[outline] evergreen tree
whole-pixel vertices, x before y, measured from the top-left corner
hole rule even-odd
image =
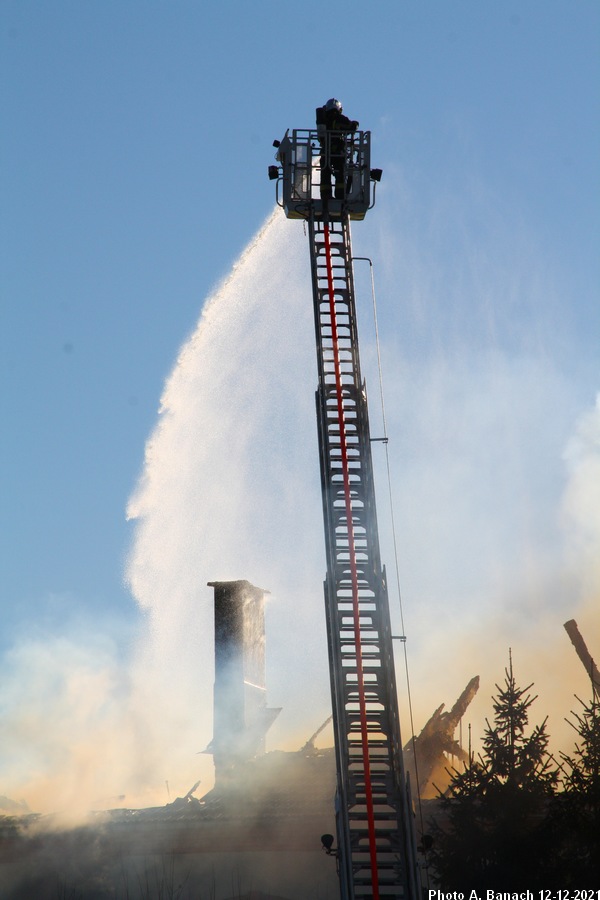
[[[487,722],[483,743],[483,752],[477,760],[472,755],[461,771],[453,770],[451,783],[441,801],[440,822],[434,828],[433,865],[442,889],[513,891],[552,887],[547,880],[547,836],[544,828],[550,798],[554,795],[557,782],[557,771],[548,752],[547,720],[527,733],[529,710],[536,698],[529,693],[532,685],[522,689],[517,686],[510,657],[503,687],[496,685],[498,693],[494,699],[494,726]]]
[[[583,709],[581,713],[574,712],[575,723],[567,719],[579,736],[572,755],[560,754],[564,763],[563,772],[563,791],[554,799],[550,820],[551,832],[548,839],[555,847],[551,867],[559,870],[564,888],[580,889],[583,883],[595,888],[600,882],[600,699],[594,690],[592,699],[588,704],[577,698]]]

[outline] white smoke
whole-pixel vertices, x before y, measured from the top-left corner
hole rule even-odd
[[[513,646],[516,674],[522,684],[533,681],[540,698],[533,713],[541,720],[549,713],[554,746],[572,738],[562,719],[573,706],[573,693],[586,690],[586,677],[562,627],[565,620],[576,617],[590,645],[599,646],[598,618],[581,589],[583,581],[597,585],[598,534],[591,454],[594,414],[584,416],[583,425],[575,425],[592,388],[577,355],[577,338],[568,325],[565,298],[558,295],[551,270],[513,208],[479,190],[413,197],[402,174],[389,187],[371,255],[381,261],[379,297],[380,319],[400,564],[417,730],[438,702],[452,703],[471,675],[482,675],[480,692],[467,713],[478,736],[490,714],[490,698],[508,660],[508,648]],[[580,448],[584,429],[586,451],[574,471],[572,433],[576,431],[575,447]],[[385,520],[380,516],[385,558],[390,566],[394,551],[386,540]],[[571,468],[565,469],[563,454],[566,445]]]
[[[540,718],[551,708],[558,711],[553,723],[558,733],[577,684],[577,662],[561,628],[581,608],[571,568],[565,563],[559,510],[565,481],[561,454],[577,410],[576,390],[547,349],[540,294],[549,294],[528,256],[510,268],[503,264],[510,253],[505,245],[498,259],[464,230],[464,265],[428,264],[408,234],[399,236],[395,226],[396,247],[381,250],[394,294],[384,305],[384,355],[400,564],[418,728],[440,701],[452,702],[473,674],[482,674],[482,690],[471,711],[476,730],[481,731],[495,682],[501,679],[511,645],[524,682],[534,680],[541,696]],[[168,755],[172,729],[187,736],[187,748],[211,738],[212,668],[212,609],[208,579],[246,578],[275,593],[267,615],[269,703],[285,707],[272,735],[273,743],[306,738],[327,713],[328,677],[321,588],[324,567],[313,398],[316,381],[308,258],[300,226],[276,214],[242,257],[231,276],[207,303],[196,332],[184,347],[164,392],[159,423],[148,445],[145,471],[129,512],[140,520],[128,573],[135,594],[149,614],[150,639],[140,658],[143,689],[163,698],[173,727],[166,729],[162,752]],[[394,555],[386,512],[384,466],[376,448],[383,557],[392,576]],[[369,301],[361,292],[362,358],[372,370],[373,344],[364,320]],[[555,687],[556,653],[576,682]],[[369,370],[372,420],[377,421],[375,373]],[[403,263],[410,272],[412,301],[403,298]],[[518,337],[514,324],[519,307],[526,311]],[[189,711],[196,701],[197,720]]]
[[[131,790],[136,781],[135,771],[140,768],[134,758],[130,735],[132,717],[129,709],[127,675],[120,663],[117,642],[107,622],[101,627],[80,621],[63,626],[60,633],[44,627],[31,628],[3,658],[0,730],[2,753],[0,792],[38,812],[54,812],[62,823],[79,820],[94,808],[105,809],[122,804],[119,794],[125,789]]]
[[[585,603],[594,610],[597,623],[600,604],[600,395],[597,395],[595,407],[580,418],[575,434],[568,444],[565,453],[565,459],[569,475],[569,480],[563,503],[564,524],[568,534],[567,552],[572,566],[579,575],[582,597]],[[597,625],[596,636],[600,637]]]
[[[245,578],[273,593],[267,612],[268,629],[279,637],[268,640],[269,702],[285,706],[281,727],[289,729],[300,709],[307,710],[305,740],[328,713],[327,661],[322,607],[323,549],[313,397],[316,378],[312,333],[312,307],[307,249],[298,223],[289,223],[277,209],[241,257],[228,278],[205,305],[196,330],[183,347],[163,393],[159,421],[147,445],[144,471],[127,513],[138,522],[127,572],[132,591],[148,618],[148,638],[136,662],[136,689],[147,696],[147,702],[161,711],[151,742],[167,757],[172,756],[174,737],[179,748],[176,765],[189,770],[200,761],[193,755],[207,745],[212,736],[213,630],[211,581]],[[311,684],[310,694],[301,686]]]
[[[183,346],[163,394],[158,422],[148,442],[143,471],[127,511],[136,528],[126,574],[142,613],[141,636],[132,660],[124,669],[116,643],[90,624],[75,634],[46,633],[24,637],[3,664],[2,718],[3,758],[0,791],[39,809],[84,809],[123,805],[163,803],[186,792],[200,776],[204,791],[212,784],[212,758],[199,754],[212,738],[213,636],[211,581],[245,578],[272,592],[266,615],[268,703],[285,708],[271,731],[271,746],[299,747],[329,714],[329,681],[322,589],[325,566],[314,400],[316,372],[308,248],[301,225],[276,212],[247,248],[229,276],[206,302],[197,327]],[[551,712],[550,731],[561,747],[561,725],[576,692],[585,692],[585,674],[561,626],[566,619],[576,617],[593,654],[599,643],[597,609],[599,577],[599,408],[580,416],[585,388],[551,351],[543,303],[550,293],[531,260],[506,249],[495,257],[488,243],[463,227],[466,242],[450,260],[441,258],[443,218],[427,253],[423,231],[400,226],[393,198],[383,205],[381,239],[365,224],[354,250],[381,260],[379,302],[396,523],[417,731],[440,702],[452,703],[473,674],[482,675],[480,693],[468,712],[476,735],[490,711],[490,700],[512,648],[519,682],[537,684],[539,720]],[[393,587],[394,555],[389,526],[382,445],[374,446],[383,557]],[[361,353],[369,383],[374,434],[379,434],[372,337],[366,324],[368,292],[360,288]],[[404,680],[399,676],[405,740],[408,734]],[[398,632],[397,596],[392,588],[394,630]]]

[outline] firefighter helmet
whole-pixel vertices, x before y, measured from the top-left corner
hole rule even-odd
[[[338,99],[332,98],[327,101],[325,105],[326,112],[327,111],[337,110],[338,112],[342,112],[342,103]]]

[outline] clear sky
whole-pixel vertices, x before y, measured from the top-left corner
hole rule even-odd
[[[561,621],[579,613],[599,654],[596,567],[600,526],[594,500],[600,440],[595,401],[598,389],[600,7],[594,2],[4,2],[0,5],[2,728],[33,744],[48,725],[16,722],[48,676],[54,697],[70,687],[58,663],[80,646],[74,680],[86,681],[86,656],[123,692],[130,659],[148,627],[125,580],[136,522],[125,513],[144,466],[144,447],[157,422],[163,386],[206,301],[273,209],[272,141],[288,128],[313,125],[314,108],[333,95],[373,134],[373,162],[385,170],[376,210],[354,230],[355,254],[370,253],[376,266],[408,628],[413,604],[417,680],[429,691],[422,708],[456,697],[446,696],[447,675],[436,682],[433,659],[446,663],[444,637],[473,630],[473,643],[502,633],[488,698],[525,619],[534,632],[548,621],[548,597],[561,585],[548,633],[571,655]],[[299,224],[289,246],[278,232],[272,240],[283,252],[258,263],[247,286],[256,301],[262,264],[278,268],[280,281],[264,294],[270,317],[263,330],[293,354],[295,326],[286,307],[288,288],[308,259]],[[276,452],[296,458],[283,438],[285,401],[261,420],[274,432],[265,439],[279,472]],[[27,783],[12,763],[0,765],[0,795]],[[185,465],[211,467],[200,428]],[[292,512],[304,491],[302,460],[283,508]],[[251,577],[267,589],[278,574],[233,570],[226,577]],[[427,645],[427,604],[438,621],[448,620]],[[456,696],[474,672],[464,666],[447,689]],[[233,306],[250,335],[255,325],[240,299]],[[191,490],[185,501],[192,520],[204,515]],[[64,729],[82,737],[90,710]],[[316,551],[313,577],[320,604],[322,561]],[[364,363],[372,366],[372,342],[366,325]],[[310,417],[315,369],[306,370]],[[312,453],[315,431],[299,429]],[[198,569],[201,584],[222,574]],[[320,518],[314,522],[315,541],[322,542]]]

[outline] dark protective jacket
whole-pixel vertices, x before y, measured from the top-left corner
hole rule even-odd
[[[339,131],[354,132],[358,127],[359,123],[355,120],[351,120],[336,108],[328,110],[324,106],[317,109],[317,125],[323,124],[328,131]]]
[[[316,117],[317,125],[324,125],[327,131],[353,133],[358,127],[359,123],[355,120],[351,120],[339,110],[335,108],[328,110],[324,106],[316,109]],[[342,156],[344,152],[345,142],[345,137],[341,134],[332,136],[330,144],[330,151],[332,159],[332,164],[336,169],[341,163],[335,159]]]
[[[347,189],[345,182],[345,172],[348,136],[358,129],[358,122],[351,120],[339,110],[335,108],[328,110],[323,106],[316,109],[316,120],[318,132],[320,127],[330,134],[328,141],[322,131],[319,137],[321,148],[321,195],[323,199],[331,197],[331,175],[335,180],[335,199],[343,199]]]

